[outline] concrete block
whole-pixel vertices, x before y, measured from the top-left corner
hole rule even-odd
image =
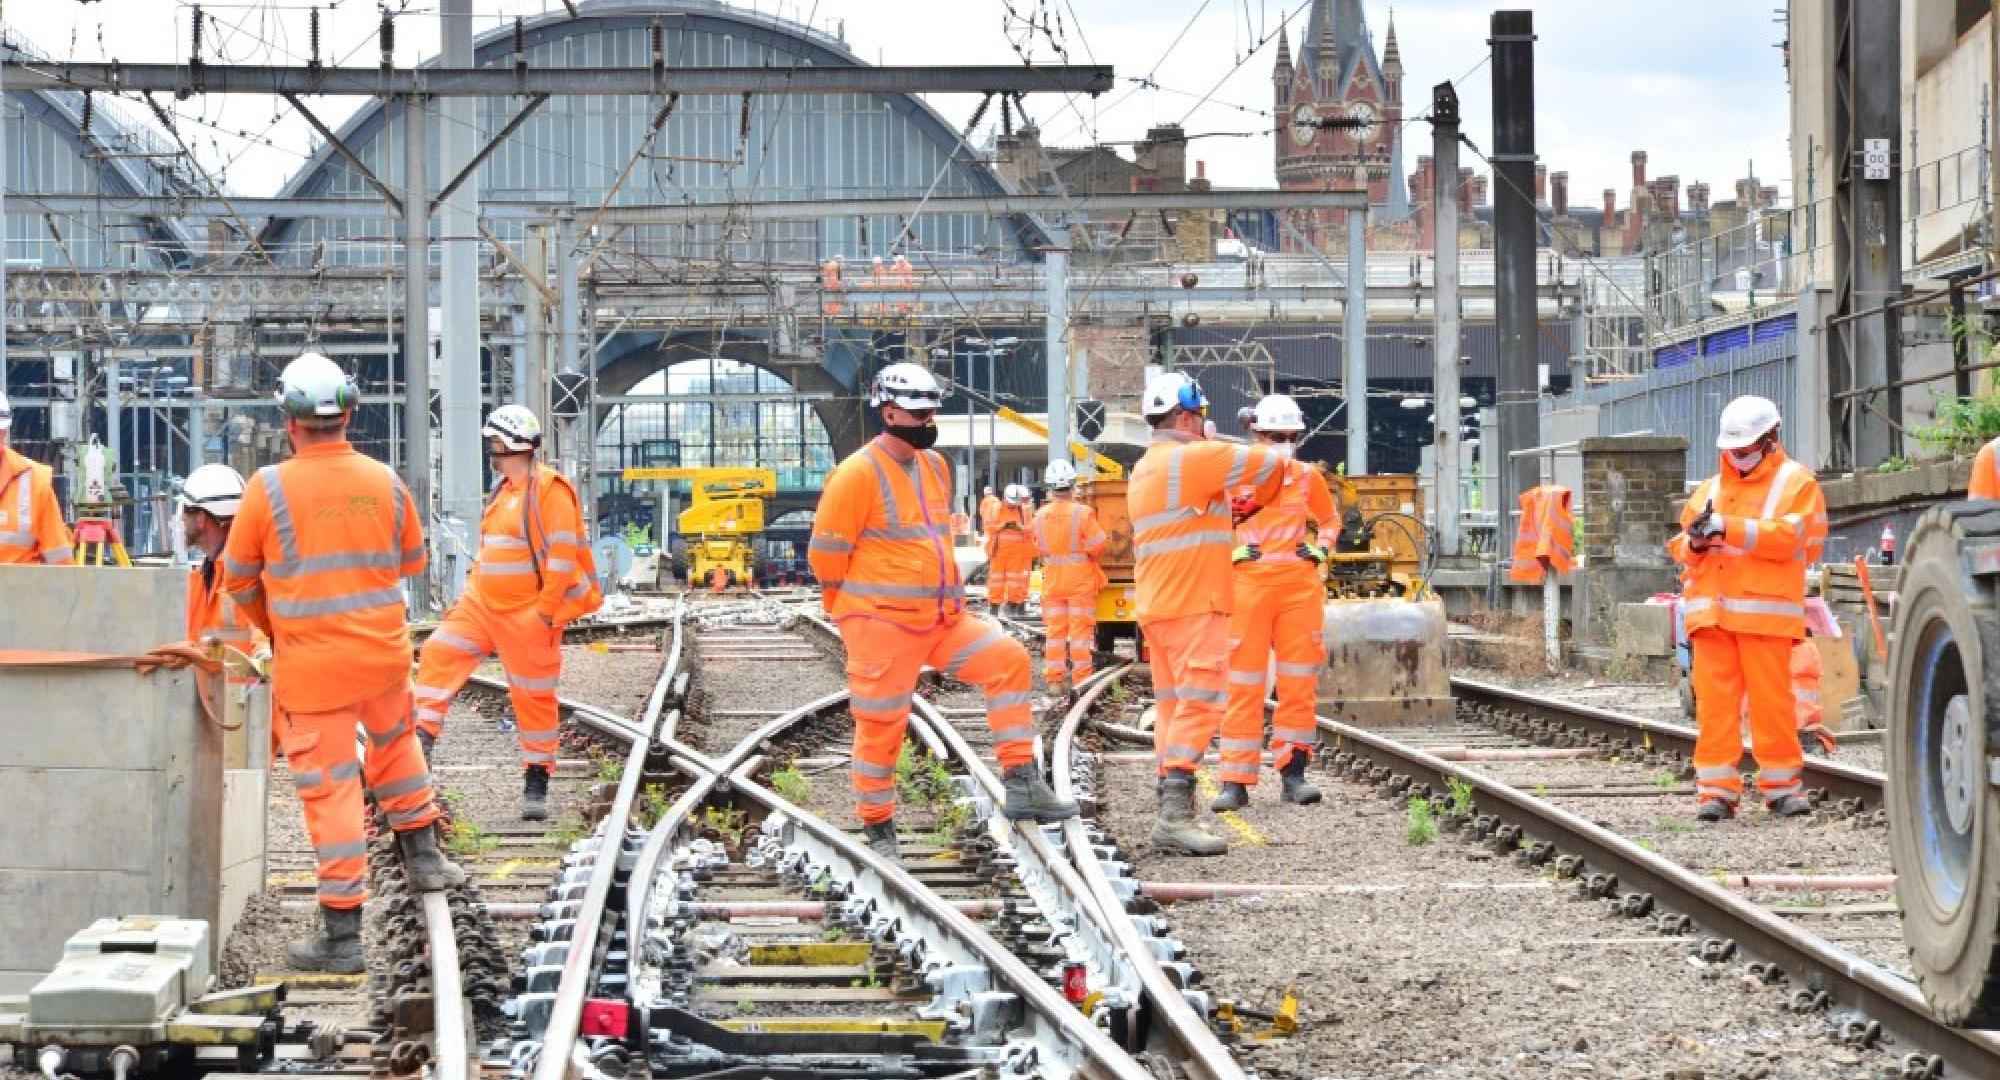
[[[1671,657],[1674,649],[1672,608],[1663,604],[1621,602],[1614,608],[1613,643],[1615,652],[1625,658],[1650,658]]]
[[[8,808],[0,816],[0,989],[52,968],[66,939],[97,918],[134,915],[217,921],[224,789],[221,733],[201,716],[191,674],[158,672],[150,677],[122,669],[0,672],[0,772]],[[51,568],[0,566],[0,647],[132,656],[184,637],[185,575],[175,569]]]

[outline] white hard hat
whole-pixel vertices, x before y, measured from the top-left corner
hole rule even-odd
[[[995,489],[991,484],[984,486],[984,493],[990,495],[995,493]]]
[[[1298,405],[1290,396],[1282,394],[1271,394],[1265,396],[1256,404],[1250,426],[1254,430],[1262,433],[1283,432],[1303,432],[1305,428],[1304,418]]]
[[[1026,503],[1030,498],[1030,493],[1025,486],[1018,484],[1011,484],[1006,487],[1004,495],[1004,502],[1013,505],[1020,505]]]
[[[1780,425],[1781,419],[1777,406],[1768,399],[1756,396],[1742,396],[1731,401],[1722,411],[1716,445],[1721,450],[1741,449],[1755,443],[1765,434]]]
[[[3,388],[0,388],[0,431],[5,431],[11,429],[11,407]]]
[[[1143,415],[1149,419],[1164,415],[1179,407],[1193,412],[1205,409],[1208,403],[1199,386],[1192,378],[1181,372],[1164,372],[1151,379],[1146,386],[1142,404]]]
[[[237,515],[245,488],[245,480],[232,468],[222,463],[209,463],[196,468],[181,485],[180,502],[183,509],[197,509],[204,510],[219,518],[232,518]]]
[[[1077,472],[1074,465],[1069,460],[1059,458],[1049,462],[1045,469],[1044,483],[1053,490],[1065,490],[1074,486],[1077,480]]]
[[[543,439],[540,422],[532,411],[523,406],[510,404],[498,407],[489,415],[482,430],[483,437],[499,440],[509,451],[524,451],[539,448]]]
[[[333,361],[318,353],[306,352],[287,364],[280,376],[277,397],[287,415],[300,419],[326,418],[344,415],[358,402],[358,390],[346,372]]]
[[[942,405],[943,392],[936,378],[928,369],[914,363],[902,362],[889,365],[878,373],[871,387],[869,401],[870,408],[889,402],[908,410],[936,410]]]

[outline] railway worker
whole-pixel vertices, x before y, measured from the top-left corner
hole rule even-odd
[[[1258,401],[1248,425],[1255,445],[1266,446],[1283,458],[1286,481],[1282,495],[1237,524],[1232,562],[1234,605],[1229,622],[1231,653],[1228,681],[1229,702],[1221,731],[1221,791],[1210,807],[1217,812],[1245,807],[1260,772],[1267,673],[1275,652],[1277,706],[1272,715],[1270,744],[1284,802],[1305,805],[1319,802],[1322,793],[1304,777],[1317,736],[1315,713],[1317,677],[1326,660],[1323,642],[1325,545],[1337,534],[1338,520],[1332,496],[1318,470],[1294,459],[1296,444],[1306,432],[1301,410],[1291,397],[1273,393]],[[1253,495],[1246,486],[1230,493],[1237,498]]]
[[[1805,637],[1805,572],[1818,557],[1827,529],[1823,494],[1811,470],[1785,456],[1779,442],[1781,419],[1775,404],[1761,397],[1742,396],[1727,404],[1720,419],[1718,473],[1700,484],[1683,509],[1682,532],[1669,542],[1670,553],[1684,565],[1683,611],[1692,648],[1698,739],[1695,755],[1699,820],[1714,823],[1734,815],[1742,792],[1740,719],[1746,704],[1760,797],[1771,812],[1788,817],[1811,812],[1800,781],[1803,763],[1790,667],[1794,644]]]
[[[2000,438],[1995,438],[1982,447],[1976,456],[1972,469],[1968,494],[1968,500],[2000,500]]]
[[[994,530],[994,524],[1000,512],[1001,501],[993,486],[986,485],[979,503],[978,514],[980,535],[984,538],[991,535]]]
[[[1218,855],[1227,849],[1226,841],[1204,832],[1194,818],[1195,770],[1220,728],[1228,698],[1229,614],[1233,607],[1231,553],[1235,545],[1229,492],[1248,484],[1253,506],[1275,504],[1287,486],[1284,459],[1273,449],[1205,440],[1207,402],[1198,384],[1181,372],[1165,372],[1148,382],[1141,409],[1153,430],[1151,444],[1132,474],[1126,498],[1134,535],[1137,618],[1148,645],[1157,705],[1154,734],[1160,779],[1158,816],[1150,838],[1157,849],[1199,856]]]
[[[868,844],[884,858],[896,862],[896,767],[918,674],[925,665],[982,688],[1006,792],[1003,814],[1011,820],[1058,821],[1076,815],[1075,803],[1057,799],[1032,761],[1031,669],[1025,648],[989,622],[967,615],[959,572],[949,549],[948,519],[952,485],[948,463],[934,450],[942,391],[932,373],[914,363],[897,363],[881,369],[870,390],[869,404],[878,410],[886,430],[830,473],[815,513],[808,555],[829,615],[836,621],[843,641],[855,728],[851,775]]]
[[[1107,580],[1096,558],[1108,540],[1093,507],[1076,499],[1077,472],[1072,462],[1058,457],[1046,466],[1044,480],[1051,497],[1035,514],[1031,532],[1042,566],[1042,611],[1045,628],[1043,679],[1050,688],[1063,688],[1066,671],[1072,687],[1092,676],[1097,599]]]
[[[201,551],[202,561],[190,569],[187,592],[187,638],[201,647],[234,649],[248,659],[261,652],[266,640],[238,610],[236,603],[223,591],[220,561],[246,488],[242,476],[226,464],[210,463],[195,469],[182,484],[180,502],[184,540],[189,551]],[[227,686],[239,691],[257,682],[255,673],[245,673],[241,663],[230,665]],[[273,757],[281,752],[276,731],[272,731]]]
[[[0,564],[70,564],[75,562],[74,546],[53,488],[51,468],[28,458],[8,447],[12,415],[8,399],[0,385]]]
[[[997,615],[1019,617],[1025,614],[1025,604],[1037,548],[1031,533],[1034,509],[1027,488],[1019,483],[1006,486],[1003,500],[985,544],[988,565],[987,574],[989,607]]]
[[[581,501],[567,477],[536,458],[544,437],[536,414],[521,405],[504,405],[492,411],[483,428],[489,460],[499,478],[481,519],[481,547],[462,596],[422,647],[415,691],[415,724],[428,758],[451,702],[478,665],[497,650],[516,718],[523,773],[522,820],[546,819],[549,777],[558,752],[557,690],[562,668],[561,635],[563,625],[595,609],[601,601],[583,567]]]
[[[273,688],[280,734],[317,857],[321,933],[290,944],[288,960],[305,971],[361,972],[361,908],[367,897],[364,782],[394,831],[409,883],[417,892],[437,891],[463,882],[466,875],[440,852],[433,824],[439,816],[423,753],[411,726],[410,640],[400,579],[423,573],[426,562],[419,513],[404,485],[388,467],[355,451],[346,440],[346,424],[359,395],[353,381],[331,359],[309,352],[290,362],[280,376],[279,396],[294,457],[259,471],[247,486],[223,554],[223,589],[252,624],[269,633],[274,641]],[[357,724],[367,731],[366,761],[357,761]]]

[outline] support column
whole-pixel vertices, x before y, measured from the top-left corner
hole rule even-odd
[[[113,357],[103,363],[102,368],[105,384],[106,444],[112,459],[112,470],[106,481],[116,484],[119,470],[126,467],[121,441],[123,413],[121,399],[118,388],[120,362]],[[80,388],[87,388],[80,357],[75,372],[77,376],[76,385]],[[88,443],[88,434],[79,426],[75,440],[80,445]],[[89,393],[80,390],[77,396],[80,400],[87,401]]]
[[[1343,309],[1344,364],[1343,386],[1347,404],[1347,438],[1346,471],[1349,476],[1365,475],[1368,471],[1367,324],[1366,282],[1367,278],[1367,252],[1366,235],[1368,215],[1365,209],[1351,209],[1345,212],[1347,235],[1346,293]]]
[[[1880,78],[1880,72],[1897,70],[1901,62],[1900,0],[1834,0],[1830,22],[1834,60],[1829,131],[1833,139],[1833,166],[1836,171],[1833,316],[1848,316],[1878,308],[1901,294],[1901,88],[1898,80]],[[1900,337],[1891,318],[1878,314],[1848,319],[1828,329],[1830,393],[1884,386],[1901,378]],[[1901,453],[1902,394],[1897,388],[1854,397],[1830,398],[1834,463],[1838,467],[1871,467]],[[1871,166],[1862,159],[1872,141],[1883,143],[1888,160]]]
[[[482,514],[484,473],[479,434],[482,424],[480,311],[477,279],[480,241],[477,236],[478,183],[476,178],[464,182],[439,209],[441,264],[439,282],[442,346],[441,512],[456,518],[462,528],[473,531]],[[477,99],[464,96],[438,97],[439,121],[440,177],[455,177],[475,153],[477,138]],[[474,67],[470,0],[442,0],[442,63],[450,69]],[[438,583],[447,601],[457,596],[469,563],[452,558]]]
[[[1534,64],[1532,12],[1515,10],[1494,12],[1491,21],[1494,168],[1496,312],[1499,348],[1497,405],[1500,446],[1488,459],[1499,465],[1497,509],[1501,526],[1497,552],[1512,550],[1514,523],[1509,515],[1521,492],[1536,486],[1539,470],[1535,459],[1515,452],[1539,445],[1536,250],[1536,211],[1532,201],[1535,160]]]
[[[404,234],[405,278],[403,351],[405,370],[404,427],[404,478],[429,533],[431,444],[430,399],[430,352],[428,326],[428,190],[425,142],[425,100],[414,95],[404,98],[405,135]]]
[[[1459,203],[1458,199],[1460,122],[1459,101],[1453,86],[1448,81],[1434,87],[1432,112],[1434,166],[1432,201],[1435,231],[1434,384],[1435,402],[1434,457],[1436,468],[1434,507],[1438,553],[1445,558],[1460,554],[1461,459],[1462,429],[1459,404],[1462,325],[1460,298]]]
[[[529,279],[523,291],[524,329],[522,354],[516,358],[514,401],[534,412],[547,429],[550,422],[548,414],[548,356],[547,311],[542,290],[547,286],[547,239],[545,227],[531,224],[528,228],[523,256]]]
[[[1071,412],[1068,381],[1068,344],[1069,322],[1068,299],[1068,250],[1060,247],[1044,248],[1046,279],[1046,312],[1045,316],[1048,455],[1050,461],[1069,459],[1069,424]]]

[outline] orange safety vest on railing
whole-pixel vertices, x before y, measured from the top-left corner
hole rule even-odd
[[[836,620],[856,615],[877,618],[919,631],[956,622],[964,612],[964,588],[951,550],[949,501],[953,490],[948,463],[935,451],[916,451],[884,434],[847,458],[829,476],[815,512],[807,558],[823,590],[826,611]]]
[[[1570,489],[1560,485],[1541,485],[1520,494],[1521,515],[1509,575],[1511,580],[1527,584],[1541,584],[1546,567],[1560,575],[1567,575],[1573,567],[1574,525]]]
[[[1683,578],[1685,626],[1689,634],[1709,626],[1732,632],[1798,638],[1805,635],[1805,581],[1807,568],[1818,560],[1828,527],[1823,494],[1811,471],[1775,448],[1744,478],[1720,455],[1719,472],[1699,485],[1682,510],[1682,532],[1667,543],[1670,554],[1687,569]],[[1685,531],[1711,503],[1725,526],[1705,553],[1694,553]]]
[[[259,470],[249,482],[223,557],[224,590],[253,624],[269,628],[273,641],[272,681],[279,708],[296,713],[331,712],[379,696],[410,678],[410,640],[401,580],[423,574],[427,563],[419,514],[404,483],[386,466],[341,441],[305,447],[289,461]]]
[[[1042,560],[1042,596],[1047,597],[1092,597],[1103,588],[1107,578],[1096,560],[1107,540],[1093,507],[1079,502],[1073,497],[1054,497],[1035,514],[1032,532],[1037,550]]]

